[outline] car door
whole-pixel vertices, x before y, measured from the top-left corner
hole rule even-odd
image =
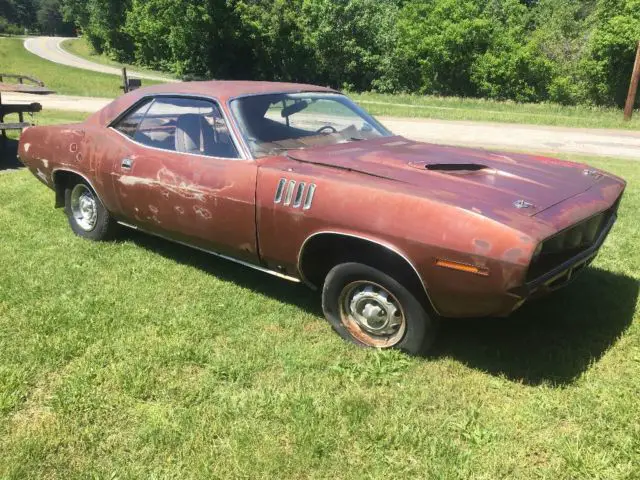
[[[127,147],[112,167],[113,191],[123,220],[153,233],[202,248],[233,256],[246,261],[257,261],[255,213],[255,191],[257,167],[253,160],[242,158],[229,127],[216,102],[204,98],[160,96],[156,98],[148,105],[135,109],[113,126],[113,132],[123,136]]]

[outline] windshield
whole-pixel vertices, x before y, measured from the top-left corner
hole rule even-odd
[[[276,94],[249,96],[236,99],[231,102],[231,109],[254,156],[259,157],[277,154],[282,151],[363,140],[392,135],[384,127],[344,95],[321,93],[280,93]]]

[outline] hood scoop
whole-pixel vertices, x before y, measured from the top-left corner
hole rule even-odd
[[[494,169],[483,164],[473,163],[438,163],[416,162],[410,162],[409,166],[420,170],[437,171],[449,173],[456,173],[475,172],[485,170],[492,170]]]

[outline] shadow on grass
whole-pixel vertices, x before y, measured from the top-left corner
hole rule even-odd
[[[431,357],[452,357],[469,366],[525,384],[536,385],[547,383],[560,386],[572,383],[608,350],[633,322],[639,290],[638,280],[595,268],[588,268],[573,284],[546,297],[530,302],[506,319],[483,319],[445,320]]]
[[[18,141],[10,138],[3,140],[1,132],[0,135],[0,172],[24,167],[24,165],[17,159]]]
[[[634,316],[639,289],[638,280],[590,267],[573,284],[542,299],[526,304],[509,318],[503,319],[484,318],[459,320],[445,319],[434,347],[428,358],[453,358],[471,367],[518,382],[530,385],[548,384],[560,386],[570,384],[604,354],[630,325]],[[125,228],[120,238],[130,240],[142,247],[183,264],[192,266],[224,280],[233,282],[254,292],[292,304],[314,315],[323,317],[319,294],[302,285],[289,282],[178,244]]]
[[[127,228],[123,228],[120,234],[121,240],[129,240],[142,247],[185,265],[192,266],[226,281],[230,281],[255,292],[296,306],[314,315],[323,316],[319,294],[302,284],[297,284],[206,253],[195,249],[171,242],[167,240]]]

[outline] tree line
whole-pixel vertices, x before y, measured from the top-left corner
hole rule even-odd
[[[75,27],[73,21],[65,21],[62,14],[60,0],[0,0],[0,34],[22,35],[26,32],[34,33],[35,32],[50,35],[73,35],[75,32]]]
[[[135,63],[193,78],[260,79],[318,83],[348,90],[450,95],[530,102],[550,101],[565,104],[623,105],[640,33],[640,0],[0,0],[17,3],[57,2],[64,21],[73,23],[97,50],[126,63]]]

